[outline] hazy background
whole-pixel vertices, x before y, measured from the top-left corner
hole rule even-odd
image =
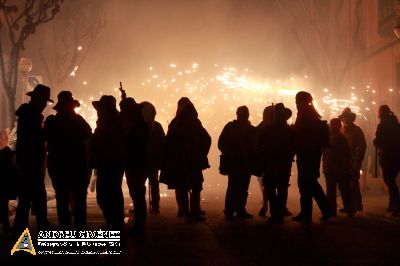
[[[223,192],[226,188],[226,177],[220,176],[218,170],[220,153],[217,148],[218,137],[226,122],[235,118],[235,111],[238,106],[245,104],[250,108],[252,123],[256,126],[260,121],[263,108],[273,102],[282,101],[293,110],[293,119],[295,118],[294,95],[271,99],[249,91],[221,91],[221,86],[208,86],[206,92],[195,86],[196,90],[194,94],[188,94],[188,83],[195,83],[200,79],[209,80],[222,72],[219,68],[216,74],[214,64],[221,66],[232,66],[242,69],[250,68],[249,75],[258,82],[301,77],[314,74],[310,70],[310,58],[317,62],[320,58],[320,51],[312,47],[314,35],[308,30],[310,19],[303,12],[316,11],[316,17],[323,26],[329,28],[325,21],[325,10],[335,10],[335,1],[322,2],[317,1],[319,10],[310,8],[302,11],[300,1],[274,0],[115,0],[111,1],[91,0],[68,0],[69,8],[61,9],[61,14],[48,24],[41,26],[37,33],[30,38],[24,55],[33,59],[33,68],[30,74],[43,76],[45,84],[51,85],[53,98],[63,89],[71,90],[77,98],[84,101],[84,105],[93,125],[95,120],[95,113],[91,108],[91,101],[100,98],[101,94],[112,94],[118,98],[117,89],[121,80],[129,96],[133,97],[139,102],[146,100],[154,103],[158,113],[156,119],[163,123],[165,131],[175,112],[177,100],[183,96],[190,96],[198,109],[200,118],[212,137],[213,142],[209,158],[212,168],[206,172],[206,189],[216,188]],[[80,45],[85,56],[72,76],[68,76],[63,82],[53,82],[47,72],[52,69],[57,69],[69,59],[68,54],[76,52]],[[196,76],[192,73],[183,81],[166,88],[160,80],[170,81],[178,71],[191,70],[194,62],[200,64]],[[94,18],[101,21],[102,26],[89,41],[83,38],[82,44],[78,40],[77,33],[92,22]],[[333,48],[331,56],[335,61],[340,53],[334,53],[342,47],[331,41],[347,44],[334,38],[324,40]],[[100,13],[93,14],[87,3],[97,6],[101,4]],[[74,70],[75,64],[67,65],[64,71],[68,74]],[[299,47],[298,36],[306,38],[303,47]],[[219,102],[208,101],[218,92]],[[71,23],[76,25],[70,30],[60,34]],[[296,23],[298,37],[294,35],[292,23]],[[293,11],[302,19],[294,22]],[[314,54],[313,58],[305,56],[305,51]],[[64,51],[68,51],[67,56],[56,56]],[[171,69],[170,64],[177,64],[176,68]],[[349,27],[348,23],[343,23],[344,27]],[[331,34],[328,30],[321,34]],[[46,71],[45,61],[49,61]],[[342,9],[346,16],[348,11]],[[337,13],[335,18],[341,20]]]
[[[256,72],[268,77],[288,76],[302,67],[301,51],[294,44],[294,40],[289,28],[287,15],[278,6],[274,0],[252,1],[242,0],[115,0],[106,2],[103,17],[106,25],[99,33],[84,62],[80,65],[75,80],[87,81],[92,89],[102,89],[117,86],[119,80],[125,81],[127,86],[137,86],[148,66],[175,63],[179,65],[191,64],[195,61],[201,65],[207,65],[217,63],[223,65],[238,65],[251,68]],[[34,60],[33,73],[41,73],[40,60]],[[47,32],[46,24],[38,31]],[[37,36],[33,36],[31,41],[36,42]],[[34,51],[28,51],[34,56]]]

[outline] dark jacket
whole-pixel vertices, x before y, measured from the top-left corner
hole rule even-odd
[[[88,123],[79,115],[73,112],[60,112],[55,115],[51,115],[46,119],[44,128],[47,141],[48,155],[48,169],[51,178],[69,175],[68,178],[73,179],[83,175],[88,172],[88,157],[86,144],[92,134],[92,131]]]
[[[332,176],[337,178],[350,179],[352,175],[352,156],[350,147],[344,135],[340,133],[336,134],[331,134],[331,146],[324,149],[322,163],[323,161],[323,171],[326,176]]]
[[[322,121],[318,118],[312,115],[305,113],[307,114],[298,114],[294,127],[295,139],[295,148],[298,172],[299,178],[318,178],[320,175],[320,167],[322,152],[323,148],[330,146],[329,128],[326,121]]]
[[[149,133],[149,138],[146,155],[146,168],[149,170],[161,170],[162,163],[165,147],[166,136],[163,129],[161,124],[155,120],[151,126],[150,124]]]
[[[345,126],[342,128],[342,132],[346,138],[351,150],[353,161],[353,166],[354,170],[359,171],[361,168],[362,162],[364,159],[366,148],[366,140],[364,134],[361,129],[361,128],[354,124],[350,124],[352,125]]]
[[[243,174],[251,174],[253,166],[252,166],[255,147],[256,129],[248,122],[241,123],[236,120],[228,123],[224,128],[219,138],[218,143],[218,148],[227,159],[228,163],[228,172],[232,173]]]
[[[181,188],[186,189],[190,189],[203,182],[201,171],[210,167],[207,159],[211,144],[211,138],[206,130],[202,125],[200,120],[196,119],[189,121],[176,120],[169,126],[166,138],[165,155],[160,177],[160,182],[167,184],[170,189]]]
[[[124,143],[126,155],[126,169],[130,169],[134,171],[140,175],[144,175],[146,160],[147,149],[149,137],[149,130],[143,118],[141,109],[140,109],[138,104],[124,119],[126,120],[124,122],[125,126],[123,131],[124,137]]]
[[[293,160],[294,154],[294,135],[293,128],[286,123],[274,123],[263,128],[263,129],[258,141],[257,147],[260,149],[260,153],[259,153],[262,158],[263,164],[263,173],[266,178],[271,177],[287,177],[291,175],[291,168]]]
[[[16,154],[17,165],[20,170],[35,168],[43,168],[45,157],[46,156],[45,149],[45,137],[44,132],[42,127],[43,119],[43,115],[39,112],[30,104],[25,103],[20,106],[16,113],[18,117],[17,141]]]
[[[121,124],[118,118],[118,112],[116,111],[112,113],[105,117],[100,117],[97,121],[97,126],[92,137],[90,141],[90,156],[89,154],[90,160],[91,168],[95,169],[113,167],[123,167],[125,162],[125,154],[124,137]]]
[[[379,156],[380,164],[382,168],[393,169],[400,167],[400,125],[397,120],[396,116],[392,115],[388,117],[383,119],[382,119],[377,128],[376,135],[374,140],[374,144],[379,150]]]

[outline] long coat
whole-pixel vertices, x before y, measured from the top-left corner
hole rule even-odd
[[[201,186],[203,181],[202,170],[209,168],[208,158],[207,157],[211,144],[211,137],[198,119],[196,119],[188,123],[175,120],[169,127],[166,138],[165,155],[160,177],[160,182],[167,184],[169,189],[174,189],[178,188],[185,189],[192,189]]]

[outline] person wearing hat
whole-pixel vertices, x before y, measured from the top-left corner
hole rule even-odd
[[[337,188],[339,188],[344,208],[348,210],[348,214],[350,217],[354,215],[355,211],[354,198],[351,188],[352,184],[352,156],[350,147],[345,137],[341,132],[341,120],[337,118],[333,118],[330,122],[330,129],[331,145],[324,149],[322,163],[323,161],[323,170],[326,180],[327,197],[335,215],[337,212],[337,202],[336,198],[337,194]]]
[[[312,95],[306,91],[301,91],[296,94],[297,117],[294,126],[295,140],[296,160],[298,172],[298,184],[300,192],[300,200],[301,210],[299,214],[291,219],[306,224],[312,223],[312,214],[313,198],[316,201],[322,213],[321,221],[327,220],[334,216],[327,198],[318,180],[320,176],[320,166],[322,154],[322,150],[329,145],[329,129],[326,121],[322,121],[321,117],[314,107]]]
[[[342,132],[346,138],[350,146],[353,162],[352,168],[353,174],[353,195],[354,193],[356,211],[362,211],[363,209],[362,199],[360,187],[360,173],[366,150],[366,140],[363,131],[354,123],[356,119],[356,114],[352,112],[350,108],[345,108],[340,116],[338,118],[343,122]],[[340,210],[343,212],[349,211],[344,208]]]
[[[400,170],[400,125],[397,118],[387,105],[382,105],[379,109],[379,115],[380,122],[377,127],[376,136],[373,142],[378,149],[379,163],[383,173],[383,179],[388,188],[389,194],[389,203],[387,211],[392,213],[395,216],[400,215],[400,203],[399,188],[396,182],[396,178]]]
[[[87,225],[86,200],[89,177],[89,173],[87,149],[86,145],[92,134],[91,126],[80,115],[76,113],[74,109],[80,106],[80,103],[74,99],[70,91],[61,91],[58,95],[58,102],[53,108],[58,113],[48,116],[45,122],[44,129],[46,136],[48,152],[47,162],[48,170],[56,196],[59,226],[61,230],[87,230]],[[70,194],[72,197],[72,207],[74,211],[74,222],[72,227],[71,214],[69,200]]]
[[[239,106],[236,113],[237,119],[226,124],[218,140],[218,148],[227,159],[228,163],[228,184],[225,201],[225,208],[224,213],[227,220],[235,219],[234,213],[236,213],[236,218],[247,219],[254,217],[246,211],[246,207],[248,194],[248,189],[251,177],[253,159],[254,157],[256,130],[249,120],[249,109],[245,106]]]
[[[96,194],[97,202],[103,213],[105,221],[105,228],[109,230],[123,230],[124,226],[124,201],[122,187],[125,159],[125,153],[122,126],[119,117],[119,113],[116,107],[116,99],[110,95],[104,95],[97,101],[93,101],[92,103],[97,112],[98,119],[96,128],[90,142],[90,160],[91,168],[97,170]]]
[[[294,133],[292,128],[287,124],[287,120],[291,117],[292,113],[290,109],[286,108],[283,103],[277,103],[274,108],[274,118],[272,123],[264,128],[262,132],[257,146],[261,149],[261,153],[263,164],[263,171],[264,175],[263,182],[267,196],[270,202],[270,210],[271,216],[269,220],[270,223],[282,223],[286,212],[286,204],[288,192],[289,181],[291,173],[291,169],[294,156]]]
[[[21,173],[20,187],[18,204],[14,222],[13,234],[16,238],[29,226],[29,213],[32,204],[35,205],[37,226],[39,230],[51,229],[51,225],[47,218],[47,198],[44,180],[45,176],[45,157],[46,157],[44,132],[42,127],[43,117],[42,113],[49,102],[53,102],[50,98],[50,88],[39,83],[32,91],[26,94],[32,98],[29,102],[21,105],[16,112],[18,119],[16,154],[16,158],[17,166]]]

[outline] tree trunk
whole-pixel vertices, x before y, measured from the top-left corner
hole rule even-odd
[[[15,108],[15,89],[11,89],[14,93],[12,93],[8,94],[8,119],[9,117],[8,125],[11,127],[14,121],[16,116],[15,117],[16,106]]]
[[[9,124],[8,121],[8,108],[7,97],[6,95],[2,90],[1,95],[1,129],[7,128]]]

